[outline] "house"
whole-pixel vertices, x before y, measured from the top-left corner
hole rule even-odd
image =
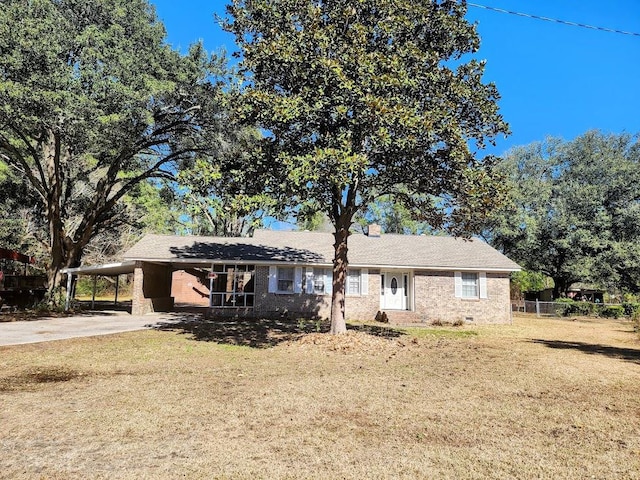
[[[124,254],[124,262],[109,266],[68,269],[71,274],[95,274],[134,273],[132,313],[141,314],[152,311],[167,311],[180,304],[207,306],[221,313],[261,316],[289,312],[296,315],[329,317],[332,283],[333,235],[329,233],[257,230],[252,238],[243,238],[147,235]],[[437,320],[453,322],[459,320],[478,323],[506,323],[511,317],[509,286],[511,272],[521,269],[518,265],[482,241],[440,236],[381,235],[373,225],[368,235],[352,234],[349,238],[349,267],[346,285],[346,318],[356,320],[373,320],[379,310],[386,312],[391,320],[425,322]]]

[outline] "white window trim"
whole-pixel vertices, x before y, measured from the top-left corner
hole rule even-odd
[[[475,296],[463,296],[463,287],[462,276],[463,272],[457,271],[454,274],[454,294],[456,298],[460,298],[464,300],[469,300],[488,299],[488,293],[486,272],[464,272],[465,273],[475,273],[477,276],[478,286],[477,290],[479,295]]]
[[[318,267],[307,267],[304,276],[304,290],[306,294],[311,295],[323,296],[332,294],[332,271],[330,268]],[[314,273],[314,270],[322,271],[322,280],[324,284],[324,288],[323,292],[315,292],[315,285],[316,277]]]
[[[303,276],[301,267],[277,266],[269,266],[269,273],[268,292],[271,293],[292,295],[293,294],[298,294],[302,292],[302,286]],[[294,280],[293,291],[284,291],[278,290],[278,268],[288,268],[286,269],[294,268]]]
[[[352,297],[359,297],[368,295],[368,268],[354,268],[347,270],[347,274],[345,282],[345,295]],[[360,270],[359,287],[359,293],[348,293],[348,289],[349,273],[350,270]]]

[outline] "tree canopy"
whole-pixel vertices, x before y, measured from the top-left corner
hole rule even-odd
[[[220,90],[213,76],[217,67],[199,45],[194,45],[184,57],[164,43],[165,31],[147,0],[5,0],[0,11],[0,161],[28,183],[29,201],[37,206],[43,233],[39,239],[51,255],[48,270],[50,289],[59,283],[61,267],[78,266],[84,248],[93,238],[125,221],[127,208],[121,200],[151,178],[173,178],[182,162],[190,162],[216,144],[213,132],[219,133],[227,126],[220,100]]]
[[[489,240],[498,248],[527,269],[543,273],[554,279],[556,297],[565,293],[573,282],[594,282],[605,288],[615,288],[635,293],[640,291],[640,259],[638,248],[640,237],[640,145],[636,137],[628,134],[606,134],[592,130],[571,141],[550,138],[543,142],[517,148],[508,153],[500,166],[509,180],[513,202],[510,207],[496,212],[488,230]]]
[[[481,82],[485,63],[462,56],[476,52],[480,42],[474,25],[465,20],[466,3],[450,0],[234,0],[228,8],[227,30],[235,34],[241,53],[240,69],[245,75],[246,87],[236,106],[247,123],[258,126],[266,135],[257,159],[272,176],[264,188],[297,208],[323,210],[335,227],[335,254],[333,270],[332,333],[346,331],[344,315],[348,236],[355,214],[383,195],[389,195],[415,217],[437,227],[445,226],[455,233],[465,233],[476,227],[483,216],[500,198],[491,158],[479,158],[469,146],[480,149],[509,129],[498,112],[496,86]]]

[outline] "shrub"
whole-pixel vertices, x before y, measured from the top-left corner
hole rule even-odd
[[[607,305],[602,308],[601,313],[602,316],[608,318],[620,318],[625,315],[625,308],[621,305]]]
[[[590,302],[576,301],[566,298],[556,300],[555,305],[556,314],[560,316],[565,316],[575,315],[588,316],[597,312],[598,306]]]
[[[640,303],[627,302],[622,304],[623,309],[624,307],[624,312],[625,316],[627,316],[633,319],[636,319],[640,317]]]

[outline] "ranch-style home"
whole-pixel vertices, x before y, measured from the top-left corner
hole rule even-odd
[[[69,269],[69,274],[112,275],[134,272],[132,314],[171,310],[176,304],[208,307],[221,314],[249,316],[286,314],[329,318],[332,282],[333,235],[329,233],[257,230],[250,238],[147,235],[124,254],[124,261],[117,264]],[[521,269],[518,265],[481,240],[467,240],[453,237],[380,234],[379,227],[371,225],[368,235],[354,234],[349,237],[349,267],[346,285],[346,318],[354,320],[373,320],[379,312],[385,312],[392,322],[431,322],[437,320],[448,322],[505,323],[510,321],[510,273]]]

